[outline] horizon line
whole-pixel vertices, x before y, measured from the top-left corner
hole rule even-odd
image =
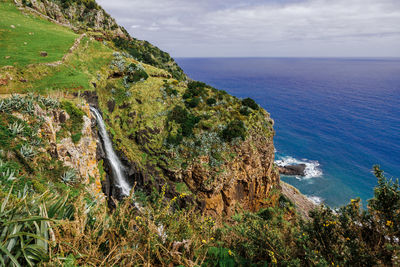
[[[230,58],[235,58],[239,59],[240,58],[246,59],[255,58],[253,59],[260,58],[268,58],[273,59],[271,58],[282,59],[400,59],[400,56],[384,56],[378,57],[356,56],[320,56],[322,57],[316,56],[173,56],[173,58],[193,58],[193,59],[197,58],[201,59],[202,58],[216,59],[223,58],[229,59]]]

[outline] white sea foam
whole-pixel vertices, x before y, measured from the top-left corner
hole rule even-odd
[[[286,167],[284,166],[299,164],[304,164],[306,165],[305,170],[305,176],[300,178],[301,177],[295,177],[299,179],[304,178],[308,179],[322,176],[322,171],[319,167],[320,165],[318,161],[313,161],[305,159],[299,160],[290,156],[285,156],[287,157],[282,157],[282,158],[275,161],[275,163],[279,166]]]
[[[309,195],[305,196],[312,202],[316,205],[320,205],[323,201],[324,200],[320,197],[316,196],[307,196]]]

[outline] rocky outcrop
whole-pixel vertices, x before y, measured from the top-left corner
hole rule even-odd
[[[28,0],[24,1],[18,0],[14,0],[17,5],[25,7],[40,14],[46,18],[61,25],[73,28],[75,30],[80,28],[84,29],[89,28],[96,31],[106,32],[115,37],[119,37],[128,38],[127,32],[117,24],[115,20],[111,17],[99,6],[93,4],[92,6],[88,7],[83,2],[71,3],[67,5],[64,5],[57,1],[47,0]]]
[[[294,187],[288,184],[281,181],[280,183],[282,191],[282,194],[288,198],[295,206],[298,212],[303,218],[308,219],[309,219],[309,212],[317,207],[314,203],[300,192]]]
[[[296,164],[294,165],[278,166],[279,173],[283,175],[296,176],[305,176],[305,172],[306,166],[305,164]]]
[[[69,136],[57,141],[57,133],[61,128],[61,124],[69,119],[69,115],[64,110],[55,110],[50,114],[46,114],[38,105],[36,108],[36,113],[44,118],[45,122],[41,130],[41,135],[46,136],[49,143],[49,154],[50,154],[63,162],[65,166],[75,169],[81,178],[80,182],[87,185],[91,192],[100,198],[103,197],[100,179],[100,174],[98,169],[97,154],[98,141],[97,132],[92,130],[91,114],[89,108],[89,104],[81,105],[81,109],[85,112],[84,121],[82,129],[82,136],[78,143],[73,142],[70,136]]]
[[[221,168],[225,170],[216,177],[205,168],[203,167],[209,160],[205,157],[183,173],[183,179],[190,189],[197,194],[203,209],[206,213],[215,215],[228,214],[232,214],[238,205],[247,210],[255,211],[264,206],[264,201],[273,187],[279,187],[279,175],[277,171],[274,167],[274,147],[272,137],[263,136],[253,131],[246,140],[237,147],[234,147],[235,158],[231,161],[226,162]]]

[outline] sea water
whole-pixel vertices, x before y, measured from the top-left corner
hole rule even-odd
[[[351,198],[360,197],[365,205],[367,199],[371,198],[377,182],[371,171],[374,164],[379,164],[388,177],[400,177],[400,59],[360,59],[342,58],[338,59],[286,58],[178,58],[177,62],[191,78],[205,82],[240,98],[251,97],[270,113],[275,122],[275,134],[276,159],[279,164],[305,163],[306,167],[306,177],[282,177],[283,180],[295,186],[314,201],[318,203],[322,201],[334,208],[347,203]]]

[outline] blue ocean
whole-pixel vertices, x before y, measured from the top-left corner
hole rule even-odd
[[[347,203],[353,198],[360,197],[365,205],[367,200],[372,197],[373,189],[377,182],[371,171],[374,164],[380,165],[387,177],[400,178],[400,59],[350,59],[270,58],[178,58],[177,62],[191,78],[203,81],[217,88],[222,89],[240,98],[251,97],[270,113],[275,122],[275,134],[276,159],[280,164],[307,163],[307,177],[282,177],[283,180],[293,185],[316,202],[322,201],[333,208]]]

